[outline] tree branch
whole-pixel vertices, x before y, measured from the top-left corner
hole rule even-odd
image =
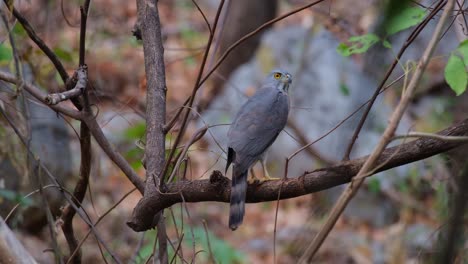
[[[88,82],[87,65],[81,65],[72,78],[77,80],[72,82],[74,83],[76,82],[75,86],[71,89],[60,93],[54,93],[50,94],[45,98],[45,102],[49,105],[55,105],[63,101],[73,98],[75,98],[83,94],[83,93],[86,88]]]
[[[411,100],[418,84],[427,66],[441,35],[446,19],[453,6],[453,0],[448,0],[445,6],[445,9],[421,58],[419,61],[408,85],[402,92],[401,99],[390,117],[389,122],[378,143],[361,168],[352,183],[347,186],[336,202],[328,216],[326,221],[304,253],[299,260],[299,263],[309,263],[319,249],[324,241],[335,225],[335,224],[350,201],[357,192],[367,176],[371,175],[380,166],[378,161],[381,154],[384,150],[391,140],[405,111]]]
[[[416,26],[412,32],[408,37],[403,45],[400,49],[394,60],[386,72],[384,77],[374,92],[370,100],[370,102],[367,106],[354,132],[351,140],[347,147],[344,155],[343,160],[349,160],[351,152],[356,141],[371,109],[384,86],[388,79],[391,75],[393,71],[400,61],[403,55],[406,50],[412,43],[420,33],[439,11],[443,6],[443,1],[439,1],[435,7],[418,26]]]
[[[146,145],[145,150],[146,172],[146,183],[144,197],[140,200],[138,204],[144,204],[145,200],[159,192],[159,184],[164,175],[161,175],[165,162],[165,137],[164,128],[166,121],[166,86],[164,56],[163,40],[161,33],[161,27],[158,9],[156,0],[138,0],[137,3],[138,16],[143,44],[143,48],[145,64],[145,70],[147,83],[146,122]],[[168,264],[166,236],[159,240],[159,257],[165,256],[159,262]],[[165,227],[163,223],[158,226],[158,233],[165,233]],[[158,223],[161,214],[151,216],[155,224]]]
[[[80,110],[87,116],[92,115],[92,113],[89,101],[87,88],[88,84],[88,71],[85,62],[85,44],[86,26],[89,8],[90,0],[86,0],[84,6],[80,6],[81,16],[79,62],[79,68],[73,76],[77,78],[75,87],[68,91],[80,91],[75,96],[83,95],[84,108]],[[92,154],[91,147],[91,134],[89,129],[84,120],[82,120],[80,124],[80,140],[81,160],[79,176],[79,179],[75,186],[73,196],[76,200],[76,207],[80,208],[85,196],[89,183],[89,178],[91,170],[91,158]],[[68,245],[70,253],[70,257],[68,261],[77,264],[82,263],[81,252],[78,248],[78,242],[74,234],[73,221],[76,211],[72,203],[69,203],[62,212],[61,218],[63,221],[62,230]],[[78,97],[69,97],[72,99],[78,101]],[[77,252],[72,258],[71,256],[76,250]],[[66,97],[65,95],[58,98]],[[46,99],[49,98],[50,94]]]
[[[41,89],[29,82],[24,81],[22,84],[24,89],[28,92],[35,98],[41,102],[47,105],[46,100],[47,94],[42,91]],[[57,105],[49,105],[49,107],[55,111],[60,112],[60,113],[80,121],[82,118],[82,113],[64,105],[59,104]],[[9,83],[16,84],[20,81],[12,74],[4,71],[0,71],[0,80],[2,80]]]
[[[135,231],[144,231],[153,227],[152,220],[154,215],[160,211],[182,201],[182,197],[187,202],[201,202],[206,201],[229,202],[231,181],[218,171],[214,171],[208,180],[184,181],[168,184],[165,193],[158,193],[147,200],[143,208],[141,203],[137,205],[130,220],[127,224]],[[325,190],[349,182],[359,171],[368,157],[360,158],[342,162],[334,166],[304,173],[302,176],[281,181],[269,181],[258,184],[248,184],[247,198],[245,202],[254,203],[277,200],[279,189],[282,184],[280,199],[287,199]],[[424,138],[386,149],[380,156],[375,164],[384,164],[375,173],[427,158],[447,151],[463,144],[459,142],[448,142],[432,138]],[[436,134],[445,136],[468,136],[468,119],[464,120]]]

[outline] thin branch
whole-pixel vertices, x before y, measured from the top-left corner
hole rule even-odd
[[[80,112],[59,104],[57,105],[49,105],[50,108],[65,115],[78,120],[85,120],[86,123],[96,141],[111,160],[116,164],[139,191],[143,194],[144,190],[144,183],[121,154],[117,152],[108,140],[93,115],[84,115]],[[45,104],[47,95],[39,88],[28,82],[24,82],[24,89],[30,93],[35,98]],[[17,80],[14,75],[1,71],[0,72],[0,80],[15,84]]]
[[[168,177],[168,182],[171,182],[175,175],[178,170],[178,169],[182,162],[185,158],[185,156],[190,147],[191,146],[203,137],[208,129],[207,125],[203,127],[193,134],[191,139],[186,143],[184,148],[180,154],[176,164],[173,168],[172,172],[169,178]]]
[[[411,132],[405,135],[398,135],[394,136],[392,140],[402,139],[411,138],[423,138],[421,137],[437,139],[445,141],[456,142],[467,142],[468,140],[468,136],[443,136],[431,133],[419,132]]]
[[[279,21],[319,3],[326,0],[319,0],[312,3],[307,4],[278,17],[267,22],[263,24],[259,27],[246,35],[231,45],[226,50],[216,62],[215,64],[208,72],[198,83],[196,87],[197,91],[201,87],[216,70],[232,51],[241,44],[245,41]],[[170,129],[178,118],[181,112],[178,112],[173,118],[170,123],[171,125],[166,126],[165,132],[170,130]],[[182,107],[187,107],[189,104],[190,108],[192,106],[188,103],[194,100],[194,95],[190,95],[184,103]]]
[[[193,88],[192,93],[188,101],[188,106],[183,117],[183,119],[180,130],[175,140],[172,148],[169,154],[163,170],[160,177],[163,177],[167,173],[169,166],[177,148],[185,133],[186,128],[188,123],[192,105],[193,105],[196,93],[201,85],[201,80],[210,50],[212,41],[213,41],[219,19],[225,0],[221,0],[216,14],[212,31],[209,36],[208,42],[196,80]],[[165,182],[161,181],[160,186]]]
[[[69,76],[63,65],[60,61],[57,56],[38,35],[35,31],[32,26],[24,16],[11,4],[10,4],[8,0],[4,0],[5,5],[7,6],[15,17],[23,27],[30,38],[44,53],[50,60],[54,65],[62,79],[64,83],[69,79]]]
[[[199,85],[200,86],[212,75],[219,66],[234,49],[248,39],[259,33],[261,31],[267,28],[275,23],[288,17],[299,12],[317,4],[326,0],[318,0],[300,7],[267,22],[263,24],[259,27],[253,31],[243,37],[227,48],[226,50],[217,61],[216,63],[205,76],[200,82]]]
[[[378,144],[360,169],[356,176],[357,180],[348,185],[332,209],[325,223],[298,262],[303,263],[308,262],[316,253],[334,226],[349,202],[361,186],[365,179],[360,177],[367,174],[375,168],[379,164],[378,160],[387,145],[390,141],[410,101],[424,71],[429,61],[441,34],[445,22],[453,8],[454,0],[449,0],[445,6],[445,9],[435,29],[432,37],[419,62],[408,86],[404,91],[401,99],[390,119],[389,124],[385,130]]]
[[[202,16],[206,24],[210,34],[213,34],[211,26],[206,16],[198,4],[195,0],[192,0],[193,3],[196,7]]]
[[[142,195],[144,193],[145,187],[143,182],[130,165],[120,153],[114,149],[114,148],[108,140],[97,122],[94,116],[90,116],[86,115],[88,116],[83,117],[94,138],[101,148],[106,154],[114,163],[114,164],[120,168],[125,175],[139,191]]]
[[[370,100],[370,102],[367,106],[354,132],[351,140],[347,147],[344,155],[343,160],[349,160],[351,152],[356,141],[363,126],[372,107],[380,92],[398,63],[406,50],[416,38],[419,34],[425,27],[429,21],[433,18],[444,5],[443,4],[444,1],[439,1],[437,5],[431,12],[412,32],[408,37],[396,56],[393,62],[388,69],[384,77],[374,92]]]
[[[72,78],[76,78],[76,84],[72,89],[59,93],[54,93],[50,94],[45,98],[45,102],[49,105],[55,105],[63,101],[73,98],[75,98],[83,94],[86,87],[88,83],[87,67],[84,65],[85,66],[80,66],[78,70],[77,70]]]
[[[80,128],[80,144],[81,152],[80,177],[76,185],[74,190],[73,195],[77,201],[77,207],[80,207],[85,195],[89,180],[89,176],[91,168],[91,135],[89,130],[83,121]],[[62,229],[65,237],[67,241],[69,247],[70,255],[78,248],[78,242],[75,236],[73,226],[73,218],[76,212],[72,206],[69,203],[63,210],[61,218],[63,221]],[[81,263],[81,252],[78,250],[74,257],[70,258],[71,261],[78,264]]]
[[[330,159],[324,156],[317,150],[310,145],[306,136],[301,130],[295,121],[290,118],[288,119],[287,125],[299,139],[299,144],[304,145],[302,146],[307,146],[305,149],[308,154],[319,162],[326,166],[330,166],[338,162],[335,160]]]
[[[76,208],[80,208],[88,188],[90,172],[91,172],[91,159],[92,155],[91,144],[91,133],[86,123],[83,119],[80,124],[80,149],[81,157],[79,179],[74,188],[73,196],[76,202],[75,207],[71,202],[63,209],[61,218],[63,221],[62,230],[66,239],[69,249],[70,255],[74,253],[78,248],[77,254],[70,258],[73,263],[78,264],[82,263],[81,252],[78,247],[78,242],[75,236],[73,226],[73,219],[76,213]],[[76,78],[77,78],[75,87],[68,91],[79,91],[83,97],[84,105],[82,112],[86,115],[93,115],[89,104],[87,87],[88,85],[88,74],[87,67],[85,63],[85,41],[87,16],[90,0],[86,0],[84,6],[80,7],[81,15],[80,38],[79,63],[79,67],[76,73]],[[47,98],[51,99],[54,97],[47,97]],[[78,98],[70,97],[77,100]]]
[[[60,76],[65,85],[65,91],[70,89],[74,86],[74,82],[70,82],[70,77],[65,69],[65,68],[57,56],[47,45],[39,36],[35,31],[32,26],[24,16],[23,17],[14,6],[13,4],[9,4],[9,0],[4,0],[4,2],[7,7],[14,16],[20,23],[23,27],[28,35],[36,44],[39,48],[49,59],[53,64]],[[76,98],[72,98],[72,102],[78,110],[82,110],[82,103]]]
[[[31,83],[25,81],[23,84],[23,88],[27,91],[34,97],[42,103],[46,104],[46,99],[47,95],[39,88]],[[82,119],[82,114],[78,111],[66,106],[58,104],[60,105],[51,105],[50,108],[65,115],[78,120]],[[18,83],[18,79],[13,75],[4,71],[0,71],[0,80],[14,84]]]
[[[183,201],[182,196],[186,202],[195,202],[212,201],[229,203],[231,181],[218,171],[214,171],[208,180],[183,181],[167,184],[165,193],[159,193],[150,199],[144,204],[138,204],[131,218],[127,223],[134,231],[144,231],[152,228],[152,216],[164,209]],[[283,184],[280,200],[297,197],[331,188],[349,182],[358,172],[368,157],[361,158],[342,162],[334,166],[320,169],[310,172],[305,172],[300,178],[292,178],[281,181],[269,181],[258,184],[252,184],[248,185],[246,202],[253,203],[278,200],[279,187]],[[380,164],[385,162],[385,166],[379,168],[375,173],[427,158],[447,151],[463,144],[458,142],[450,142],[429,138],[422,138],[417,140],[386,149],[380,156],[376,163]],[[437,133],[444,136],[468,136],[468,119],[465,120]],[[144,205],[144,208],[138,208]]]
[[[135,188],[134,188],[128,192],[104,213],[104,214],[100,216],[94,224],[95,227],[114,209],[122,202],[132,193],[137,189]],[[91,233],[93,229],[89,229],[85,236],[83,237],[75,250],[70,256],[69,259],[69,261],[72,260],[75,255],[76,254],[77,254],[82,245]],[[70,262],[67,262],[67,263],[68,264]]]
[[[168,238],[166,232],[165,219],[162,215],[162,217],[160,217],[159,222],[157,226],[158,234],[158,242],[159,246],[158,251],[158,258],[160,263],[168,263],[167,241]]]
[[[27,154],[31,159],[33,163],[33,166],[40,167],[42,173],[43,171],[55,186],[59,186],[59,189],[62,193],[67,201],[74,209],[82,219],[89,227],[93,232],[96,238],[104,247],[114,261],[118,263],[122,263],[117,257],[104,242],[101,236],[94,227],[90,221],[88,216],[84,214],[82,209],[78,208],[72,200],[73,196],[68,193],[61,185],[58,181],[56,177],[53,176],[46,166],[44,166],[40,160],[36,158],[36,156],[28,146],[26,140],[16,127],[9,121],[8,117],[0,107],[0,114],[5,117],[5,118],[9,123],[22,144],[26,147]]]

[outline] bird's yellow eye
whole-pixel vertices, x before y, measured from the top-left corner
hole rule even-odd
[[[281,74],[279,73],[274,73],[274,77],[275,79],[279,79],[281,76]]]

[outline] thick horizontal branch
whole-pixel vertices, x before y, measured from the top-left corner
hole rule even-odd
[[[153,196],[143,200],[137,205],[130,220],[127,224],[135,231],[144,231],[153,227],[152,222],[153,216],[162,210],[182,201],[189,202],[215,201],[220,202],[229,202],[231,181],[218,171],[214,171],[208,180],[184,181],[168,184],[163,192],[157,192]],[[349,182],[358,172],[368,157],[368,156],[344,162],[334,166],[304,173],[302,176],[285,180],[269,181],[257,184],[248,184],[246,203],[254,203],[277,200],[279,191],[281,190],[280,199],[286,199],[300,196],[324,190]],[[423,138],[386,149],[381,155],[376,164],[381,164],[375,173],[424,159],[460,146],[463,143],[430,138]],[[465,120],[437,133],[446,136],[468,136],[468,119]]]

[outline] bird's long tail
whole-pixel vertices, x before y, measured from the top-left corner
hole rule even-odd
[[[237,171],[234,164],[233,172],[231,192],[230,205],[229,226],[231,230],[235,230],[242,224],[245,211],[245,203],[247,187],[247,179],[248,171],[242,172]]]

